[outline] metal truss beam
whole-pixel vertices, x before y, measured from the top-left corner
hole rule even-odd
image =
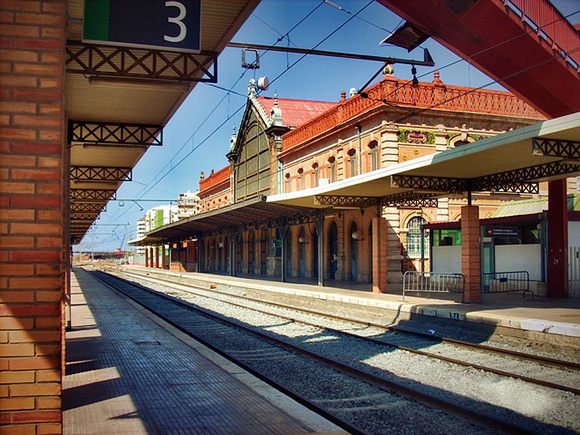
[[[385,196],[381,198],[381,205],[388,207],[438,207],[438,200],[431,194],[408,192],[398,194]]]
[[[498,190],[503,186],[512,186],[517,187],[519,184],[523,189],[527,189],[526,184],[529,184],[529,188],[532,189],[536,183],[528,183],[531,181],[537,181],[544,180],[551,177],[573,173],[580,172],[580,164],[569,164],[558,161],[521,169],[515,170],[474,179],[472,181],[472,190]],[[526,193],[539,193],[535,190],[522,190]]]
[[[153,145],[161,146],[163,127],[159,125],[135,124],[100,122],[81,121],[69,120],[68,129],[68,143],[77,142],[101,144],[115,144],[138,145],[146,146]]]
[[[85,222],[83,221],[91,222],[97,219],[98,218],[98,214],[90,213],[73,213],[75,214],[71,214],[71,222]]]
[[[470,180],[470,191],[482,191],[505,192],[518,193],[539,194],[539,184],[534,182],[513,181],[509,173],[503,173]]]
[[[112,199],[116,199],[116,190],[110,189],[106,190],[88,189],[70,189],[70,197],[71,201],[76,202],[103,201],[107,201]]]
[[[114,167],[95,167],[73,166],[71,169],[71,180],[78,181],[116,181],[120,182],[125,181],[131,181],[132,177],[132,168]]]
[[[532,144],[533,154],[538,156],[559,157],[566,159],[577,160],[580,162],[580,141],[562,140],[558,139],[542,138],[534,137],[536,138],[532,138]]]
[[[418,190],[440,192],[460,192],[468,190],[467,181],[466,179],[435,177],[407,176],[405,175],[391,175],[391,186],[401,188],[409,188]]]
[[[358,196],[346,196],[324,195],[315,195],[315,204],[334,206],[332,207],[343,207],[364,208],[379,204],[380,198],[376,197]]]
[[[99,203],[72,203],[70,209],[71,213],[98,213],[106,211],[106,205]]]
[[[218,54],[214,52],[203,51],[198,54],[158,50],[152,50],[113,46],[89,44],[68,40],[66,51],[67,56],[66,65],[66,72],[88,75],[145,79],[168,80],[186,82],[202,82],[217,83],[217,62]],[[209,64],[213,64],[212,72]],[[204,74],[200,78],[200,72]]]

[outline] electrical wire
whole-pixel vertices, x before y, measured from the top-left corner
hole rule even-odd
[[[157,178],[166,168],[172,164],[173,158],[160,170],[146,186],[148,186],[152,183],[155,183],[149,189],[145,188],[138,192],[136,196],[141,198],[147,194],[153,187],[155,185],[165,178],[174,168],[178,166],[223,126],[227,122],[241,110],[245,107],[246,103],[240,107],[232,115],[228,116],[224,122],[216,129],[209,134],[201,143],[196,146],[159,179]],[[229,94],[233,92],[233,89],[245,74],[247,70],[243,72],[223,97],[206,117],[198,127],[181,146],[175,155],[179,154],[220,105]],[[275,45],[280,42],[285,38],[316,11],[325,3],[321,2],[289,30],[276,41]],[[116,215],[111,218],[111,220],[119,219],[126,214],[127,214],[134,204],[130,204],[120,215]],[[213,85],[215,87],[224,90],[226,89]],[[263,54],[268,53],[266,49]],[[234,93],[238,95],[243,95],[238,93]]]
[[[554,57],[553,59],[536,64],[524,69],[501,78],[497,80],[493,80],[479,87],[466,92],[453,98],[458,98],[462,96],[490,86],[491,84],[498,83],[505,80],[541,65],[555,60],[563,56],[559,55]],[[507,40],[499,43],[464,58],[462,58],[436,69],[441,70],[450,67],[460,62],[465,61],[495,48],[501,45],[512,41],[523,36],[533,30],[528,31]],[[239,108],[215,129],[175,165],[172,169],[179,165],[184,161],[196,150],[214,135],[219,129],[242,109],[247,105],[245,104]],[[325,38],[313,47],[311,50],[314,50],[332,36],[353,19],[359,17],[357,16],[373,2],[371,1],[354,15],[350,12],[341,7],[337,8],[351,15],[351,18],[341,25]],[[327,0],[322,0],[322,2],[316,7],[296,25],[284,35],[279,38],[277,42],[282,41],[293,30],[316,10],[323,4],[331,4]],[[277,80],[282,76],[290,69],[309,54],[307,52],[296,61],[290,65],[269,83],[272,83]],[[405,116],[402,120],[406,119],[419,113],[432,109],[442,103],[438,103],[428,108],[421,109],[414,113],[415,114]],[[229,90],[216,86],[213,87],[228,91],[227,96],[231,92],[237,95],[243,95],[232,91],[233,87]],[[170,172],[167,172],[158,180],[154,183],[156,184],[165,178]],[[580,11],[576,11],[564,17],[565,20],[568,17],[576,14]],[[191,135],[179,151],[187,144],[193,135]],[[423,77],[431,73],[430,71],[418,76]],[[204,120],[204,122],[212,115],[215,109]],[[152,187],[142,194],[144,195],[150,191]],[[129,211],[127,209],[119,218],[127,212]],[[364,19],[362,21],[372,24]],[[392,106],[400,107],[392,104],[388,104]],[[234,85],[241,79],[241,76]],[[263,22],[260,18],[256,16],[259,20]],[[388,30],[377,26],[383,30]],[[196,131],[197,132],[201,126],[201,124]],[[277,175],[277,171],[272,175]],[[222,99],[218,105],[224,100]],[[154,179],[159,175],[159,172]]]

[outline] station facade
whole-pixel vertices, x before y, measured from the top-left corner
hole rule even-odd
[[[405,80],[397,79],[390,69],[381,80],[363,93],[343,92],[338,104],[257,96],[254,81],[250,82],[247,105],[239,130],[232,137],[227,166],[200,179],[201,212],[228,213],[228,207],[256,198],[277,196],[311,190],[427,155],[469,144],[490,136],[536,123],[545,117],[508,92],[482,90],[446,85],[436,71],[432,82],[421,82],[416,86]],[[194,234],[199,247],[198,271],[243,276],[278,277],[303,281],[366,283],[377,292],[399,291],[403,273],[408,270],[429,270],[429,242],[422,241],[421,226],[430,222],[459,221],[462,207],[468,203],[462,194],[442,198],[421,200],[404,198],[386,206],[341,204],[322,210],[313,209],[290,219],[253,217],[244,223]],[[526,194],[485,192],[472,194],[472,203],[478,207],[479,218],[489,218],[497,208],[508,201],[531,197]]]

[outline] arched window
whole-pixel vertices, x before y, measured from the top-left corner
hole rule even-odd
[[[367,145],[370,149],[371,161],[371,171],[377,170],[379,167],[378,145],[377,141],[372,141]]]
[[[319,183],[319,167],[318,163],[314,163],[312,166],[313,170],[313,187],[318,187]]]
[[[297,172],[298,172],[298,189],[302,190],[305,188],[304,179],[304,170],[301,168],[299,168]]]
[[[428,222],[420,216],[415,216],[408,221],[407,227],[408,231],[407,236],[407,240],[406,244],[407,254],[411,257],[421,257],[421,239],[422,237],[421,226]],[[427,234],[425,234],[424,248],[425,256],[427,256],[428,252],[429,242]]]
[[[288,193],[291,191],[290,187],[290,174],[288,173],[286,173],[285,178],[285,192]]]
[[[356,150],[351,148],[348,152],[349,160],[349,172],[350,172],[349,176],[352,177],[357,175],[357,161]]]
[[[330,182],[335,182],[336,180],[336,161],[335,157],[330,157],[328,160],[329,164],[330,174]]]

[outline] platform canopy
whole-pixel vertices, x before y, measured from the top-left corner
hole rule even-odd
[[[87,41],[83,34],[85,0],[67,0],[66,96],[66,108],[68,119],[68,143],[70,151],[70,232],[74,242],[78,243],[124,182],[132,180],[132,170],[150,146],[162,146],[163,140],[162,129],[198,82],[217,82],[217,57],[259,3],[259,0],[215,0],[198,2],[191,0],[178,4],[201,4],[199,50],[191,51],[159,47],[132,46],[123,43]],[[121,0],[108,0],[110,11],[126,8],[129,2]],[[178,2],[155,3],[167,8],[170,15],[175,14]],[[136,16],[143,17],[144,11],[153,10],[153,4],[143,8]],[[181,28],[174,25],[167,30],[172,35]],[[147,34],[153,33],[151,28],[132,25],[137,29],[147,28]],[[109,21],[115,21],[114,12],[110,12]],[[124,22],[123,31],[132,23]]]
[[[283,204],[303,207],[322,208],[332,206],[336,208],[357,208],[378,205],[396,206],[409,205],[427,205],[434,198],[454,193],[483,191],[502,192],[539,193],[537,182],[580,175],[580,112],[487,138],[449,150],[415,159],[323,186],[268,197],[268,203]]]
[[[239,228],[258,227],[263,224],[283,218],[307,219],[312,214],[312,210],[307,208],[267,202],[265,196],[261,196],[197,215],[161,227],[146,233],[145,237],[130,243],[134,245],[152,245],[172,241],[179,241],[193,238],[203,233],[216,231],[223,233],[232,232]]]

